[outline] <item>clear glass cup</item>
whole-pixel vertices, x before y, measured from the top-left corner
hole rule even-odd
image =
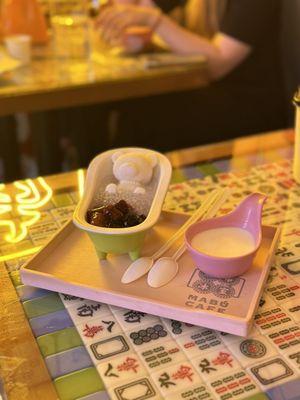
[[[50,19],[53,32],[55,53],[57,58],[64,59],[70,59],[89,60],[91,53],[90,26],[89,14],[88,12],[89,0],[50,0]]]

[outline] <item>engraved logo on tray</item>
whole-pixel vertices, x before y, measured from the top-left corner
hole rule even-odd
[[[205,294],[209,293],[213,294],[217,297],[224,299],[235,298],[239,298],[242,292],[243,287],[245,283],[245,279],[241,278],[222,279],[214,278],[208,276],[203,273],[196,268],[193,273],[189,281],[187,286],[193,288],[196,292]]]
[[[198,294],[189,294],[185,303],[186,306],[192,308],[218,312],[221,313],[225,313],[229,305],[229,299],[234,298],[240,298],[246,280],[243,278],[222,279],[212,278],[195,268],[187,285],[189,287]],[[215,299],[208,295],[214,295]]]

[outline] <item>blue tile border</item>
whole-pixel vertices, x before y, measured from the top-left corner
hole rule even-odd
[[[266,393],[270,399],[271,400],[299,400],[300,398],[300,379],[298,379],[286,383],[279,386],[277,386],[266,391]]]
[[[74,326],[73,322],[69,315],[68,311],[66,309],[47,314],[42,316],[31,318],[29,321],[33,332],[36,337],[50,333],[70,327]]]
[[[54,379],[60,376],[68,374],[77,370],[87,368],[93,365],[92,361],[87,351],[84,346],[80,346],[46,357],[45,360],[47,367],[52,378]]]

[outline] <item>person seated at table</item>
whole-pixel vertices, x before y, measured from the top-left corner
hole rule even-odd
[[[125,4],[113,4],[103,8],[99,15],[96,25],[103,39],[112,44],[121,44],[128,47],[128,29],[137,26],[146,28],[157,35],[167,46],[171,52],[182,55],[198,54],[206,57],[210,83],[207,87],[185,92],[139,99],[119,105],[120,115],[116,145],[142,145],[164,150],[190,146],[237,136],[282,128],[286,126],[284,108],[282,75],[280,57],[280,36],[281,0],[190,0],[185,9],[186,27],[180,25],[161,10],[162,4],[167,11],[184,2],[183,0],[143,0],[139,2],[130,0],[117,0]]]

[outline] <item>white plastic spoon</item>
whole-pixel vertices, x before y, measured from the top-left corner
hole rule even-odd
[[[196,211],[174,235],[157,251],[151,256],[147,257],[142,257],[132,262],[125,272],[122,277],[121,282],[127,284],[132,282],[138,279],[144,275],[149,272],[153,265],[155,260],[161,257],[177,240],[185,231],[188,227],[202,217],[206,215],[207,211],[224,196],[224,190],[215,190],[209,194],[207,198]]]
[[[147,282],[150,287],[158,288],[165,285],[175,278],[178,272],[178,262],[177,262],[185,251],[186,247],[184,242],[175,253],[170,257],[164,257],[160,258],[156,261],[148,274]],[[230,191],[225,190],[222,196],[217,199],[207,210],[207,212],[203,215],[202,220],[207,219],[214,217],[217,212],[221,206],[226,200]]]
[[[132,262],[123,275],[121,281],[123,284],[127,284],[132,282],[138,279],[147,273],[151,268],[154,262],[155,253],[150,257],[143,257],[139,258],[133,262]]]
[[[178,260],[185,251],[185,244],[182,244],[176,252],[170,257],[163,257],[158,259],[154,264],[148,275],[147,282],[150,287],[157,288],[163,286],[170,282],[178,273]]]

